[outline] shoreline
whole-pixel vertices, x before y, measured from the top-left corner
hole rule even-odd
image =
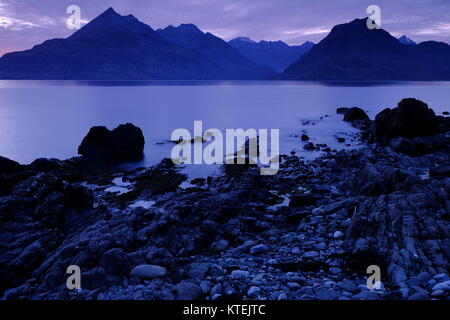
[[[449,299],[450,222],[449,131],[445,143],[414,157],[393,151],[392,146],[368,144],[360,149],[339,151],[308,162],[294,155],[283,155],[278,175],[262,177],[252,166],[241,170],[227,170],[220,176],[191,180],[186,189],[179,188],[187,179],[167,158],[152,167],[120,172],[111,166],[77,157],[67,160],[41,159],[28,166],[19,167],[9,162],[9,173],[0,172],[3,188],[11,182],[10,190],[3,189],[0,197],[0,241],[3,249],[0,253],[0,290],[6,299],[190,299],[212,300],[231,299],[309,300],[397,299]],[[65,287],[68,265],[80,265],[82,290],[72,292]],[[380,266],[382,290],[368,290],[366,283],[370,264]],[[365,122],[368,140],[374,122]]]

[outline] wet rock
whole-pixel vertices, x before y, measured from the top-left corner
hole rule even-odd
[[[51,171],[54,170],[63,168],[64,164],[63,162],[57,159],[52,159],[40,158],[35,160],[27,167],[34,171],[41,172]]]
[[[309,258],[307,259],[314,258],[315,258],[319,256],[319,253],[315,251],[307,251],[309,252],[305,252],[303,256],[305,258]]]
[[[338,239],[342,238],[344,237],[344,233],[343,233],[340,231],[336,231],[335,233],[334,231],[333,238]]]
[[[99,288],[107,285],[108,281],[106,273],[103,267],[97,267],[93,269],[83,273],[81,279],[81,286],[83,289],[87,289],[91,290]]]
[[[109,250],[104,253],[101,259],[100,264],[105,270],[109,274],[113,275],[122,276],[129,274],[131,266],[126,252],[121,248],[114,248]]]
[[[11,173],[15,173],[21,170],[22,168],[22,166],[17,162],[4,157],[1,157],[0,155],[0,174]]]
[[[339,114],[346,114],[349,110],[349,108],[345,107],[339,107],[336,109],[336,113]]]
[[[255,246],[258,243],[254,240],[247,240],[241,245],[237,247],[233,250],[235,252],[233,253],[239,254],[248,253],[251,247]]]
[[[291,225],[296,225],[306,217],[310,215],[311,213],[308,211],[300,211],[296,210],[296,211],[289,213],[286,217],[286,222]]]
[[[317,200],[317,197],[312,194],[295,194],[291,196],[289,206],[293,208],[296,208],[302,206],[307,206],[316,204]]]
[[[345,113],[343,120],[347,122],[352,122],[358,120],[369,120],[369,118],[366,113],[365,111],[360,108],[356,107],[352,107],[346,112]]]
[[[391,139],[399,137],[411,138],[413,137],[430,136],[438,133],[438,121],[433,110],[428,108],[428,105],[421,101],[411,98],[409,99],[404,99],[399,103],[397,108],[384,110],[378,114],[375,119],[375,130],[376,140],[382,144],[387,145]]]
[[[116,163],[119,162],[140,160],[143,156],[143,152],[145,141],[141,129],[129,123],[118,125],[120,126],[111,131],[102,126],[92,127],[81,143],[78,149],[79,154],[90,160]]]
[[[354,293],[357,291],[357,287],[354,282],[351,281],[347,279],[344,279],[344,280],[338,283],[337,284],[338,287],[344,290],[349,292]]]
[[[434,152],[442,148],[447,146],[450,142],[450,138],[443,135],[433,135],[435,136],[423,137],[419,137],[409,138],[401,137],[395,138],[389,141],[389,145],[395,152],[399,153],[403,153],[412,156],[417,156],[429,153]]]
[[[260,288],[256,286],[252,286],[247,292],[247,296],[251,297],[252,298],[258,295],[261,291],[261,289]]]
[[[151,279],[159,277],[163,277],[167,274],[167,270],[163,267],[155,265],[140,265],[133,268],[130,275],[131,277],[135,277],[147,279]]]
[[[342,271],[342,269],[336,267],[332,267],[330,268],[329,269],[330,273],[334,275],[337,275],[341,273]]]
[[[209,268],[209,264],[205,263],[196,263],[194,262],[187,267],[186,275],[190,278],[194,279],[203,280],[208,272]]]
[[[214,242],[211,247],[213,251],[217,252],[221,252],[225,250],[229,245],[229,241],[225,240],[226,239],[221,239],[221,240]]]
[[[176,299],[179,300],[196,300],[200,298],[202,294],[202,291],[200,287],[196,284],[191,282],[185,281],[179,283],[175,286],[176,294]]]
[[[255,255],[263,253],[269,250],[268,249],[264,244],[259,244],[261,245],[257,245],[251,248],[250,249],[250,254]]]
[[[287,293],[280,293],[277,298],[277,300],[287,300],[288,298],[286,294]]]
[[[333,289],[327,288],[321,288],[317,293],[317,297],[321,300],[332,300],[336,299],[338,295],[337,294]]]
[[[441,282],[433,286],[432,291],[442,290],[443,291],[450,291],[450,280],[445,281]]]
[[[233,270],[231,273],[231,278],[234,279],[244,279],[248,277],[249,276],[249,272],[244,270]]]
[[[309,142],[310,143],[306,143],[303,147],[304,150],[311,151],[315,150],[315,147],[313,143]]]
[[[153,246],[152,246],[148,248],[146,255],[146,260],[150,263],[154,263],[152,264],[167,266],[165,265],[170,265],[173,259],[173,257],[168,250],[164,248],[160,248]]]

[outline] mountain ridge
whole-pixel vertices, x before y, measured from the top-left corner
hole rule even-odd
[[[356,19],[351,22],[334,26],[328,35],[308,52],[286,69],[279,79],[294,80],[366,81],[383,81],[450,80],[450,68],[447,63],[450,59],[450,48],[448,44],[431,41],[423,42],[416,46],[404,45],[386,31],[382,29],[368,29],[366,23],[367,18]]]
[[[260,65],[267,65],[279,72],[283,72],[289,65],[311,49],[315,44],[309,41],[297,46],[290,46],[284,42],[279,40],[277,41],[270,41],[262,40],[258,42],[246,37],[238,37],[227,42],[248,59]]]
[[[261,78],[268,75],[273,75],[277,72],[267,67],[258,65],[245,57],[234,48],[222,39],[208,32],[202,32],[195,24],[182,24],[177,27],[171,25],[163,29],[156,30],[156,33],[165,40],[173,44],[194,50],[214,63],[218,66],[223,74],[228,78],[238,78],[242,79],[251,78]]]
[[[195,50],[169,42],[155,32],[151,27],[137,19],[133,15],[123,16],[110,8],[90,22],[65,39],[54,39],[48,40],[27,50],[5,54],[0,60],[0,79],[51,79],[74,80],[225,80],[258,79],[274,73],[253,65],[249,62],[250,67],[246,68],[242,65],[230,67],[243,69],[239,78],[236,74],[225,73],[223,67]]]

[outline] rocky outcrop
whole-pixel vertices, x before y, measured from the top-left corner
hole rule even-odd
[[[416,137],[431,136],[438,133],[438,120],[433,110],[427,107],[429,106],[422,101],[412,98],[404,99],[399,103],[397,108],[391,109],[387,108],[378,114],[375,119],[375,128],[376,140],[386,146],[393,138],[401,137],[410,138]]]
[[[79,154],[90,160],[114,163],[139,160],[143,157],[143,152],[145,140],[141,129],[129,123],[120,125],[112,131],[103,126],[92,127],[87,135],[81,143],[78,149]]]
[[[350,108],[346,111],[345,112],[343,120],[348,122],[352,122],[358,120],[369,120],[369,118],[366,113],[365,111],[360,108],[356,107],[351,107],[353,108]]]

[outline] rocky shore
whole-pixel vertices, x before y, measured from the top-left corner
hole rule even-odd
[[[345,119],[360,129],[366,145],[361,149],[329,152],[311,162],[292,154],[282,156],[279,173],[273,176],[261,176],[254,166],[245,166],[245,170],[225,170],[222,176],[189,180],[169,158],[155,166],[126,171],[115,168],[117,162],[136,159],[142,154],[144,140],[140,129],[128,124],[112,131],[97,128],[91,131],[80,146],[82,157],[67,160],[39,159],[27,166],[0,157],[0,294],[5,299],[270,299],[278,300],[295,299],[388,299],[397,300],[450,299],[450,118],[438,116],[421,101],[405,98],[397,108],[384,110],[372,121],[360,110],[339,108]],[[66,285],[68,265],[78,265],[81,269],[82,290],[68,290]],[[381,271],[381,288],[368,290],[366,269],[371,265],[378,265]]]

